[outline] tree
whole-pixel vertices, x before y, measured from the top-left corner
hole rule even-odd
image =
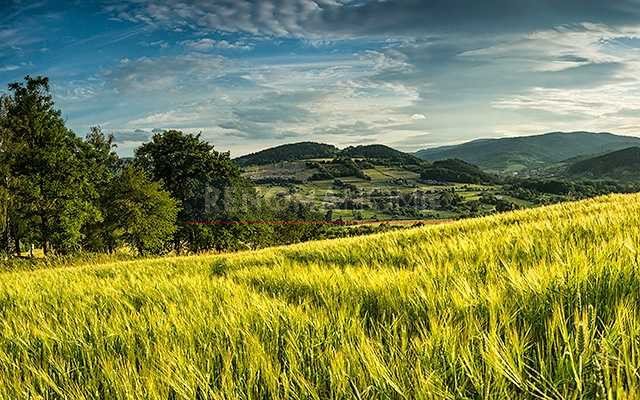
[[[10,168],[9,163],[11,159],[12,150],[9,146],[10,137],[9,132],[5,127],[7,118],[6,113],[7,108],[4,105],[8,99],[4,96],[0,98],[0,232],[1,236],[0,253],[9,254],[11,250],[10,247],[10,229],[9,222],[10,200],[9,181],[10,177],[9,172]]]
[[[163,189],[160,183],[150,181],[144,172],[132,166],[127,166],[121,173],[110,188],[112,196],[106,207],[107,213],[105,217],[104,228],[117,243],[123,242],[135,248],[142,255],[150,253],[155,254],[162,253],[170,242],[176,230],[176,219],[178,212],[178,205],[168,192]]]
[[[19,227],[26,224],[34,235],[33,239],[40,242],[46,255],[52,249],[60,253],[66,253],[78,249],[82,238],[81,228],[85,224],[99,217],[98,211],[92,204],[96,192],[88,179],[89,173],[81,161],[82,141],[66,128],[60,112],[55,109],[47,77],[32,78],[27,76],[24,83],[17,82],[9,85],[10,94],[3,98],[0,124],[6,136],[4,146],[11,148],[10,156],[5,156],[9,179],[7,185],[13,198],[13,205],[9,215],[18,253],[22,234]]]
[[[451,191],[447,190],[442,192],[439,197],[438,201],[442,210],[453,210],[463,202],[463,198],[452,189]]]
[[[100,218],[85,226],[83,230],[85,248],[92,251],[104,251],[111,252],[115,250],[116,240],[112,231],[105,226],[104,220],[108,212],[108,204],[113,198],[113,188],[114,182],[121,173],[121,161],[115,151],[116,146],[113,142],[113,136],[104,134],[100,127],[92,127],[84,142],[82,154],[83,162],[91,173],[89,178],[91,183],[96,190],[96,195],[95,203],[100,212]]]
[[[244,196],[237,191],[244,187],[244,181],[236,164],[231,161],[229,153],[220,153],[215,151],[213,146],[201,139],[199,135],[186,134],[180,131],[171,130],[153,135],[152,141],[143,145],[137,150],[135,163],[147,171],[152,180],[163,182],[164,187],[181,205],[181,210],[178,215],[178,228],[174,241],[175,250],[179,251],[184,243],[193,251],[220,249],[223,242],[228,240],[228,229],[218,226],[189,224],[190,222],[215,219],[225,220],[237,217],[238,209],[237,201]]]

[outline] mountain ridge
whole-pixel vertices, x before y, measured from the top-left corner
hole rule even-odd
[[[557,163],[578,156],[601,154],[629,147],[640,146],[640,138],[629,136],[618,135],[606,132],[597,133],[582,131],[574,132],[550,132],[545,134],[504,138],[482,138],[456,145],[444,146],[420,150],[414,154],[423,160],[432,161],[441,159],[456,158],[479,166],[492,172],[515,173],[541,167],[549,163]]]

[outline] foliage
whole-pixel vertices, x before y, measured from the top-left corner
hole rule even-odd
[[[440,194],[439,199],[440,207],[443,209],[451,209],[457,206],[462,202],[462,197],[457,194],[453,191],[444,191]]]
[[[375,164],[388,165],[401,165],[405,164],[410,165],[414,165],[421,164],[421,160],[410,154],[402,152],[387,146],[378,144],[368,145],[352,146],[345,149],[339,153],[341,157],[352,158],[364,158]]]
[[[5,134],[3,146],[10,148],[3,155],[7,176],[5,183],[13,198],[12,207],[9,212],[14,236],[16,252],[20,251],[19,239],[28,235],[40,242],[46,254],[52,249],[60,253],[67,253],[78,249],[81,245],[83,225],[99,219],[99,212],[93,204],[96,193],[88,178],[89,172],[82,163],[82,141],[65,127],[60,111],[56,110],[50,93],[48,79],[26,77],[24,83],[9,84],[10,95],[5,96],[2,102],[0,128]]]
[[[461,183],[492,183],[496,181],[495,177],[484,172],[476,166],[457,159],[448,159],[444,160],[436,161],[422,169],[420,178],[424,181],[456,182]]]
[[[431,227],[221,256],[179,257],[28,272],[3,273],[0,282],[0,398],[232,398],[236,399],[467,398],[633,398],[639,391],[640,316],[635,305],[640,301],[639,255],[640,195],[619,195]]]
[[[113,141],[113,136],[104,134],[100,127],[92,127],[85,139],[81,154],[85,168],[90,172],[88,179],[95,189],[97,196],[94,203],[100,212],[100,219],[87,224],[83,227],[84,243],[85,250],[91,252],[104,251],[113,252],[118,243],[113,227],[105,222],[111,212],[109,205],[115,195],[114,188],[121,173],[122,163],[115,151],[115,145]]]
[[[311,162],[307,163],[307,167],[319,170],[309,178],[309,181],[326,180],[337,178],[354,177],[366,180],[371,180],[362,169],[359,163],[348,157],[344,157],[340,156],[330,161],[316,162]]]
[[[634,185],[630,186],[608,181],[572,181],[553,179],[523,179],[514,182],[508,186],[508,190],[515,191],[520,190],[518,197],[524,198],[528,196],[535,197],[536,193],[556,195],[559,196],[569,196],[573,199],[578,199],[590,197],[611,193],[622,193],[634,191],[637,189]],[[522,191],[529,191],[528,195]]]
[[[230,213],[236,213],[239,206],[237,202],[244,195],[237,193],[240,188],[251,190],[241,177],[238,167],[232,162],[228,153],[217,153],[213,146],[201,139],[199,135],[186,134],[180,131],[170,130],[154,135],[151,142],[144,144],[136,150],[136,164],[147,171],[152,180],[162,182],[164,187],[180,203],[181,209],[178,215],[179,224],[175,237],[175,249],[179,251],[184,244],[192,251],[220,248],[220,244],[210,226],[192,225],[188,223],[209,220],[224,220],[231,217]]]
[[[120,240],[136,249],[140,255],[149,254],[158,254],[167,250],[166,244],[171,240],[176,230],[176,220],[179,208],[177,202],[162,187],[159,182],[150,182],[144,172],[130,166],[125,168],[111,186],[111,195],[106,206],[107,211],[105,223],[117,246]]]

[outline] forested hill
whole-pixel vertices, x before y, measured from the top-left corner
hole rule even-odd
[[[567,171],[571,175],[575,175],[593,178],[613,178],[618,179],[626,177],[640,177],[640,147],[632,147],[582,160],[570,165]]]
[[[364,145],[348,147],[341,151],[340,155],[353,158],[362,158],[372,160],[386,161],[394,163],[405,164],[420,164],[421,160],[410,154],[402,152],[385,145],[377,144],[372,145]]]
[[[497,178],[490,174],[486,173],[476,166],[457,159],[449,159],[436,161],[422,169],[421,175],[421,179],[425,181],[452,182],[463,183],[490,184],[496,182]]]
[[[417,165],[423,161],[411,154],[406,153],[381,144],[351,146],[340,151],[336,146],[328,144],[309,142],[301,142],[278,146],[262,150],[258,152],[236,158],[235,161],[241,166],[260,165],[271,164],[286,161],[296,161],[314,159],[333,158],[337,156],[352,158],[358,158],[395,164]]]
[[[327,144],[311,142],[301,142],[297,143],[287,144],[271,148],[236,158],[235,160],[240,166],[257,165],[262,165],[285,161],[290,161],[323,158],[333,158],[339,151],[335,146]]]

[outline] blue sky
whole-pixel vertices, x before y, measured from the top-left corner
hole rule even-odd
[[[30,74],[50,76],[56,100],[70,128],[83,137],[94,124],[115,135],[121,155],[129,155],[156,130],[173,128],[201,134],[219,149],[238,155],[281,143],[311,140],[346,146],[355,144],[384,143],[406,151],[486,137],[512,136],[556,131],[591,130],[640,136],[640,1],[548,0],[222,0],[28,1],[0,0],[0,87]]]

